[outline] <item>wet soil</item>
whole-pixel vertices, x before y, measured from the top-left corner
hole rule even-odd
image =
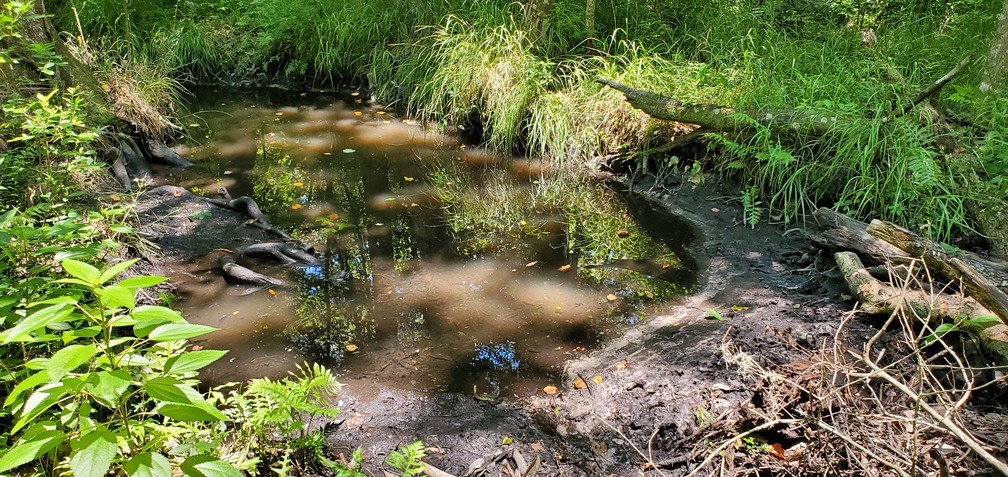
[[[729,188],[711,179],[695,185],[684,175],[660,185],[638,183],[628,202],[641,228],[657,222],[653,214],[674,214],[693,227],[696,240],[687,248],[699,260],[700,285],[696,292],[664,305],[654,316],[594,350],[569,359],[554,395],[538,392],[529,397],[502,396],[491,400],[462,393],[408,391],[376,386],[370,376],[341,375],[344,386],[335,405],[344,411],[334,422],[324,424],[334,456],[361,447],[365,452],[365,469],[376,475],[388,451],[419,439],[431,448],[427,462],[454,475],[463,475],[473,464],[486,463],[502,452],[518,451],[528,463],[539,457],[545,475],[638,475],[644,474],[682,475],[695,465],[693,436],[699,425],[698,413],[741,422],[754,397],[750,384],[724,362],[721,345],[729,339],[766,367],[783,367],[835,337],[842,314],[854,305],[842,299],[845,288],[839,275],[799,231],[761,223],[752,229],[743,223],[743,213]],[[211,283],[216,270],[214,251],[246,240],[261,232],[244,226],[244,216],[216,208],[210,220],[191,219],[209,206],[177,189],[162,188],[142,197],[139,212],[143,232],[162,249],[157,253],[146,258],[172,276],[184,268],[192,286]],[[852,345],[864,340],[869,326],[856,321],[846,331]],[[278,341],[276,352],[294,361],[304,360],[296,351]],[[408,356],[394,362],[405,379],[411,372]],[[243,359],[243,350],[234,350],[229,359]],[[645,453],[660,470],[649,469]]]

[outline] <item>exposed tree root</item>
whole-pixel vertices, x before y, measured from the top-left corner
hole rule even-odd
[[[284,286],[284,281],[258,273],[236,263],[233,257],[228,254],[220,258],[220,263],[225,277],[237,282],[265,286]]]

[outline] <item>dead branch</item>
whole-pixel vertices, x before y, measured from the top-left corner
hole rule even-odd
[[[318,260],[316,257],[303,248],[284,242],[265,242],[241,246],[236,251],[241,255],[261,255],[270,256],[286,264],[290,264],[298,262],[309,264],[317,264]]]
[[[210,204],[238,212],[243,212],[252,219],[266,227],[271,227],[266,217],[262,212],[255,200],[247,196],[243,196],[236,199],[228,200],[206,198],[205,201]]]
[[[913,101],[901,107],[899,111],[900,115],[905,114],[924,101],[938,92],[950,81],[962,71],[967,66],[972,62],[972,58],[968,56],[962,60],[951,70],[939,79],[930,85],[918,94]]]

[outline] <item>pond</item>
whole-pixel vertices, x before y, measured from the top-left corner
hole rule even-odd
[[[479,397],[526,394],[556,380],[565,362],[640,321],[663,303],[688,293],[696,278],[695,264],[685,251],[693,236],[684,221],[660,212],[629,207],[622,193],[533,160],[496,154],[371,102],[364,93],[326,94],[205,89],[195,92],[184,120],[190,133],[179,148],[196,166],[171,173],[172,181],[211,197],[223,185],[234,196],[253,196],[273,224],[315,247],[322,265],[284,267],[245,258],[243,264],[295,284],[289,287],[258,288],[184,279],[220,273],[195,264],[181,276],[177,306],[191,322],[220,327],[198,346],[232,351],[202,374],[205,381],[219,383],[263,376],[282,377],[305,361],[320,361],[332,367],[343,379],[431,392],[475,393]]]

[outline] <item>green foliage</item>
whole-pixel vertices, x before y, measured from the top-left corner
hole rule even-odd
[[[29,98],[14,96],[2,104],[3,116],[0,120],[0,136],[5,137],[10,149],[0,156],[0,166],[4,179],[0,187],[0,206],[8,208],[30,206],[39,202],[57,204],[85,197],[88,190],[81,188],[81,183],[92,182],[100,169],[91,146],[97,135],[97,129],[87,124],[87,104],[84,97],[72,88],[61,94],[55,90],[45,94],[39,93]]]
[[[426,455],[425,447],[422,441],[417,441],[390,452],[385,461],[387,465],[398,471],[402,477],[410,477],[422,474],[425,466],[421,461]]]
[[[173,462],[181,468],[207,466],[237,473],[215,455],[215,442],[181,423],[224,421],[226,416],[193,388],[195,372],[225,354],[220,351],[186,351],[186,340],[207,333],[214,328],[189,324],[174,310],[157,306],[138,306],[135,297],[139,290],[161,283],[163,277],[140,276],[116,280],[117,276],[137,261],[131,259],[103,269],[69,257],[85,258],[102,252],[104,247],[89,243],[95,231],[78,217],[56,220],[53,225],[37,226],[34,217],[12,210],[0,217],[0,250],[3,256],[0,307],[0,350],[4,372],[0,377],[5,394],[3,423],[10,436],[10,448],[0,456],[0,473],[31,462],[37,470],[68,468],[76,475],[104,475],[117,469],[133,472],[166,468]],[[179,442],[191,445],[187,452],[165,452]],[[63,272],[54,270],[54,254]]]
[[[318,417],[335,417],[340,411],[330,405],[330,399],[338,390],[340,385],[328,369],[318,364],[314,364],[309,367],[299,367],[299,374],[291,373],[291,377],[275,381],[268,378],[253,379],[246,390],[230,393],[226,399],[220,393],[216,395],[230,406],[225,412],[232,418],[238,427],[230,445],[239,448],[232,451],[237,456],[256,455],[256,459],[245,464],[246,470],[255,471],[255,466],[264,465],[279,475],[302,475],[307,466],[319,463],[331,469],[338,469],[338,465],[324,456],[325,439],[321,429],[308,427]]]

